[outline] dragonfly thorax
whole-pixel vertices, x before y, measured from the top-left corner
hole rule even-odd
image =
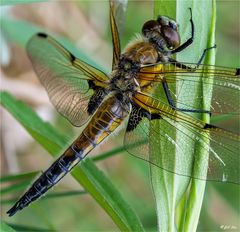
[[[123,55],[120,60],[117,68],[113,72],[113,77],[111,81],[112,90],[117,91],[119,91],[126,94],[128,93],[132,93],[135,91],[139,90],[139,85],[137,81],[136,80],[137,75],[140,66],[138,62],[134,62],[133,60],[127,58]]]
[[[111,85],[111,90],[113,91],[122,92],[120,93],[130,94],[130,95],[134,92],[139,90],[139,85],[137,81],[136,80],[135,75],[132,74],[134,73],[128,72],[123,72],[120,70],[118,70],[117,75],[112,78]]]

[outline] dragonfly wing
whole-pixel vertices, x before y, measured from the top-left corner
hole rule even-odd
[[[139,74],[139,81],[144,82],[152,80],[152,84],[158,87],[162,85],[163,79],[167,84],[174,104],[179,108],[195,110],[202,109],[211,110],[212,116],[221,114],[234,115],[240,115],[240,102],[239,98],[240,92],[240,86],[239,69],[220,67],[208,65],[201,65],[196,69],[194,69],[194,64],[186,63],[181,63],[183,67],[179,67],[176,63],[169,63],[167,64],[158,64],[142,67]],[[210,106],[204,106],[202,101],[210,102]],[[155,97],[154,92],[151,96]]]
[[[87,119],[89,117],[93,110],[91,106],[94,100],[99,99],[99,96],[103,98],[105,86],[108,84],[109,78],[106,74],[90,65],[77,58],[50,36],[39,32],[30,39],[27,45],[27,52],[36,73],[40,81],[46,89],[51,101],[58,111],[61,114],[69,120],[73,125],[78,126],[82,125]]]
[[[206,124],[200,120],[196,120],[188,115],[181,112],[177,112],[158,100],[139,92],[133,99],[135,103],[153,116],[151,122],[148,116],[141,117],[141,120],[137,120],[134,127],[128,125],[124,141],[125,146],[129,153],[137,157],[145,160],[163,169],[180,175],[192,177],[199,179],[206,180],[224,181],[236,183],[240,183],[240,172],[239,145],[240,139],[238,135],[232,133],[217,127]],[[201,158],[201,165],[205,164],[201,172],[193,172],[193,166],[200,165],[199,159]],[[196,150],[201,150],[202,157],[198,157]],[[136,112],[130,114],[130,119],[132,114],[136,115]],[[158,155],[153,158],[153,153]],[[206,172],[203,171],[205,167]]]
[[[112,37],[113,47],[113,58],[112,69],[114,69],[118,63],[120,58],[121,51],[120,44],[119,34],[117,26],[114,15],[115,9],[114,1],[110,1],[110,21]]]

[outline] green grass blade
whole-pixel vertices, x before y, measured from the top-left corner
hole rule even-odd
[[[1,0],[0,3],[1,6],[11,5],[24,4],[34,3],[41,2],[46,2],[49,0]]]
[[[43,198],[42,197],[43,201],[45,198],[53,198],[62,197],[77,196],[87,194],[87,192],[85,191],[68,191],[64,192],[61,192],[51,193],[47,195]]]
[[[3,232],[15,232],[15,230],[4,222],[0,221],[0,231]]]
[[[50,198],[67,197],[72,196],[83,195],[87,193],[88,192],[82,191],[68,191],[66,192],[61,192],[51,193],[47,194],[44,198],[40,198],[39,201],[45,200]],[[19,198],[16,198],[12,199],[0,199],[0,201],[1,205],[6,204],[14,204],[18,199]]]
[[[8,223],[8,226],[10,226],[16,230],[11,230],[13,231],[17,230],[16,231],[33,232],[33,231],[36,232],[52,232],[57,230],[47,229],[36,227],[24,225],[14,224]]]
[[[157,209],[159,231],[175,231],[176,229],[180,231],[195,231],[197,225],[203,197],[204,196],[205,182],[201,181],[193,180],[191,185],[189,185],[191,180],[190,178],[178,176],[161,170],[151,166],[151,175],[153,190],[155,196]],[[212,13],[211,2],[186,0],[187,1],[156,1],[154,9],[155,17],[159,15],[166,15],[175,19],[180,26],[180,34],[182,43],[190,37],[191,33],[189,6],[191,7],[193,12],[193,17],[195,28],[195,39],[193,44],[188,48],[175,57],[179,61],[197,62],[201,56],[204,49],[214,45],[214,36],[211,36],[210,34],[209,28],[213,28],[214,32],[214,19],[211,17]],[[174,148],[164,147],[160,141],[159,147],[155,148],[156,145],[152,144],[150,146],[152,150],[151,155],[154,160],[160,163],[168,159],[168,154],[173,153],[177,159],[173,162],[177,162],[179,155]],[[159,122],[154,130],[160,130],[167,127],[163,122]],[[177,131],[169,130],[170,136],[177,140],[178,136],[179,136]],[[187,148],[182,147],[183,153],[188,153]],[[200,154],[204,151],[199,151],[199,158],[207,154]],[[189,195],[185,192],[190,187],[190,193]],[[201,85],[199,87],[199,91],[203,91]],[[163,92],[159,92],[159,95],[166,94]],[[190,145],[194,148],[194,142]],[[160,151],[155,154],[154,155],[154,151]],[[195,172],[200,171],[195,168]],[[195,202],[195,207],[193,207],[193,202]],[[213,39],[208,40],[209,36]],[[198,159],[198,164],[201,162]],[[159,159],[159,153],[161,157]]]
[[[125,231],[143,231],[142,225],[134,211],[124,199],[119,192],[113,185],[103,172],[98,169],[90,159],[85,159],[76,167],[74,169],[71,173],[78,183],[80,183],[85,189],[99,204],[113,220],[120,230]],[[66,146],[66,139],[49,124],[42,121],[35,112],[34,112],[23,103],[18,101],[12,96],[5,92],[1,92],[1,103],[26,129],[34,138],[38,142],[54,156]]]
[[[19,181],[27,179],[31,179],[37,175],[39,173],[37,172],[30,172],[28,173],[22,173],[13,175],[9,175],[3,176],[0,178],[0,183],[2,183],[12,181]]]
[[[177,204],[185,190],[188,184],[189,180],[188,178],[182,178],[178,176],[151,165],[151,176],[152,186],[155,198],[156,204],[158,224],[158,231],[175,231],[176,228],[175,223],[175,209]],[[159,144],[150,144],[150,152],[151,158],[161,166],[161,163],[168,159],[168,154],[170,153],[175,154],[175,149],[164,146],[163,143],[161,145],[161,137],[159,137]],[[176,1],[161,1],[155,1],[154,8],[154,19],[159,15],[164,15],[168,16],[172,18],[176,18]],[[159,123],[154,123],[154,130],[160,131],[162,127],[163,128],[169,127],[169,125],[162,121],[157,122]],[[175,131],[169,129],[170,136],[175,139],[176,133]],[[164,96],[164,90],[158,91],[159,96]],[[150,132],[150,138],[151,136],[151,130]]]
[[[93,161],[100,161],[110,157],[121,153],[126,150],[124,146],[120,146],[120,147],[115,148],[109,151],[103,153],[92,158]]]
[[[64,136],[59,133],[48,123],[44,122],[38,117],[36,117],[36,114],[26,105],[22,102],[15,100],[12,96],[5,92],[1,92],[0,98],[0,102],[4,108],[10,112],[31,135],[34,139],[40,143],[49,153],[53,154],[57,154],[61,151],[63,143],[65,145],[67,144],[67,140]]]
[[[211,117],[211,119],[210,123],[216,124],[220,122],[227,121],[233,119],[235,118],[233,117],[238,117],[238,115],[226,114],[222,114],[220,115],[216,115],[218,116]]]
[[[204,2],[201,1],[197,2],[192,1],[193,12],[196,12],[196,19],[202,19],[196,21],[196,30],[202,28],[203,30],[199,33],[201,36],[196,38],[197,41],[195,42],[196,46],[194,46],[194,54],[192,58],[196,61],[201,54],[205,48],[213,46],[215,43],[215,35],[216,13],[216,4],[215,0]],[[187,203],[184,208],[185,212],[185,220],[181,222],[181,229],[184,231],[196,231],[197,229],[199,219],[203,200],[205,189],[206,182],[194,179],[193,179],[190,187],[189,192]],[[207,171],[206,156],[208,156],[208,152],[207,152],[199,146],[195,146],[195,151],[198,155],[195,163],[193,171],[197,177],[197,172],[201,173],[205,172],[207,177]],[[205,64],[215,64],[215,49],[213,49],[209,52],[208,52],[203,62]],[[203,99],[203,109],[210,110],[210,103]],[[210,118],[207,114],[203,114],[201,119],[205,121],[206,123],[210,123]],[[208,89],[202,89],[200,85],[199,91],[208,92],[212,92],[212,86],[209,86]],[[184,9],[184,5],[179,5],[178,9],[180,13]],[[189,54],[186,54],[184,58],[186,59]],[[191,57],[189,57],[187,61],[191,61]],[[209,143],[208,139],[205,139],[207,144]]]
[[[5,17],[1,17],[0,19],[1,25],[1,31],[2,35],[6,38],[8,42],[12,42],[22,47],[25,47],[27,43],[27,42],[30,38],[32,36],[38,32],[40,31],[44,31],[44,29],[40,27],[38,27],[32,24],[27,22]],[[26,33],[21,33],[21,31],[23,31]]]
[[[94,161],[100,161],[112,156],[116,155],[123,152],[124,151],[126,151],[126,144],[125,146],[121,146],[111,150],[103,153],[99,155],[94,157],[94,158],[91,159]],[[128,148],[136,147],[140,145],[146,143],[144,142],[140,142],[136,143],[130,144],[129,143]]]
[[[29,185],[29,181],[23,181],[20,183],[14,184],[4,188],[1,188],[1,195],[5,195],[11,192],[17,191],[21,190],[22,191],[28,187]]]

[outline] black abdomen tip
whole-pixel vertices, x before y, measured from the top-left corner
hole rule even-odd
[[[8,216],[10,217],[14,215],[15,213],[23,208],[19,202],[17,202],[11,209],[7,211]]]
[[[8,216],[12,216],[17,212],[20,210],[21,210],[27,206],[31,203],[31,201],[27,195],[25,195],[27,194],[23,195],[23,197],[18,200],[14,205],[14,206],[7,211]]]
[[[38,36],[43,38],[47,38],[48,36],[48,35],[42,32],[37,33]]]

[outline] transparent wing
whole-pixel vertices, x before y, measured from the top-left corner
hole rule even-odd
[[[121,51],[119,35],[117,25],[115,19],[114,13],[116,10],[115,11],[115,6],[114,1],[110,1],[110,21],[112,37],[113,49],[113,56],[112,69],[114,69],[118,63],[120,58]]]
[[[110,0],[110,21],[112,37],[113,49],[113,56],[112,69],[116,68],[117,65],[119,61],[121,53],[121,46],[119,37],[119,33],[120,35],[122,34],[124,29],[126,16],[126,12],[128,1],[129,0]]]
[[[158,64],[146,66],[141,69],[139,73],[138,80],[144,83],[148,81],[152,81],[152,85],[157,89],[164,80],[166,82],[171,94],[171,97],[175,105],[180,108],[191,109],[203,109],[203,101],[210,102],[209,108],[213,116],[215,115],[224,114],[239,115],[240,111],[240,84],[239,69],[221,67],[206,65],[201,65],[196,69],[194,69],[194,64],[186,63],[181,63],[181,67],[179,67],[179,63],[170,63],[166,64]],[[158,92],[156,91],[152,95],[154,98]]]
[[[36,73],[40,81],[46,89],[52,104],[57,108],[58,112],[68,119],[73,125],[78,126],[82,125],[87,119],[89,117],[88,108],[89,101],[94,92],[94,89],[105,89],[109,79],[106,74],[90,65],[77,58],[50,36],[39,32],[30,39],[27,45],[27,52]]]
[[[145,160],[163,169],[180,175],[193,177],[199,179],[206,180],[225,181],[240,184],[240,136],[217,127],[212,126],[181,112],[176,112],[167,105],[142,93],[138,93],[134,98],[134,103],[143,108],[153,115],[159,114],[162,118],[149,121],[146,117],[142,118],[135,128],[126,131],[124,142],[125,146],[129,153],[137,157]],[[195,167],[199,165],[201,159],[201,169],[197,172],[193,172],[193,162]],[[152,157],[152,153],[158,154],[157,159]],[[198,157],[199,153],[195,151],[201,151],[201,157]],[[207,170],[207,177],[206,175],[205,170]]]

